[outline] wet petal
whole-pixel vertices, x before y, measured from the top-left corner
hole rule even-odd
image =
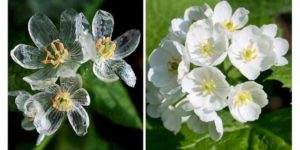
[[[69,92],[69,93],[73,93],[78,89],[82,87],[82,77],[81,79],[80,75],[77,74],[76,76],[68,77],[61,77],[60,80],[60,84],[62,91]]]
[[[27,131],[30,131],[35,129],[35,126],[33,124],[33,120],[30,120],[30,118],[26,117],[25,116],[21,123],[22,128]]]
[[[26,101],[30,98],[31,94],[25,91],[11,91],[7,94],[10,96],[16,96],[15,101],[15,103],[18,109],[19,110],[23,112],[24,112],[24,105]]]
[[[67,114],[69,121],[77,135],[80,136],[84,136],[87,132],[87,130],[89,126],[89,118],[87,113],[83,107],[81,105],[77,104],[77,105],[75,104],[70,112],[67,113]]]
[[[56,94],[44,92],[40,92],[40,93],[35,94],[31,97],[29,101],[34,101],[34,103],[29,105],[34,105],[32,106],[36,108],[34,109],[43,109],[40,111],[44,111],[48,110],[51,105],[51,100],[54,99]],[[27,110],[28,111],[29,111],[28,107]]]
[[[104,61],[98,60],[95,63],[94,61],[93,67],[93,71],[96,76],[101,80],[105,82],[112,82],[117,80],[120,78],[115,74],[116,73],[112,71],[108,63]]]
[[[112,69],[126,84],[131,87],[134,87],[136,83],[136,78],[135,74],[132,69],[130,65],[128,64],[123,60],[113,60],[115,61],[110,61],[110,65]]]
[[[80,104],[81,105],[86,106],[90,105],[90,97],[88,93],[85,89],[81,88],[77,90],[69,97],[72,99],[72,100]]]
[[[81,65],[77,62],[71,61],[73,62],[67,62],[62,64],[59,68],[57,72],[57,75],[61,77],[66,77],[75,76],[77,71],[80,66]]]
[[[27,83],[29,83],[33,91],[34,90],[39,90],[44,89],[50,85],[56,82],[57,78],[57,70],[51,66],[49,65],[32,74],[23,78]]]
[[[98,40],[96,39],[107,37],[111,37],[112,35],[114,25],[114,21],[113,16],[109,13],[105,11],[101,10],[98,10],[95,15],[93,19],[92,26],[92,30],[94,38],[94,39]]]
[[[115,43],[116,41],[116,49],[114,54],[113,59],[121,59],[129,55],[136,50],[137,47],[139,43],[140,39],[140,35],[141,35],[139,30],[138,30],[133,29],[126,32],[114,40]]]
[[[29,33],[32,40],[35,44],[35,45],[41,49],[43,49],[47,46],[53,41],[59,38],[59,35],[57,30],[55,26],[49,18],[43,14],[39,14],[41,13],[37,14],[36,14],[30,18],[28,25]]]
[[[42,62],[42,60],[46,57],[45,53],[46,52],[38,49],[38,48],[31,46],[23,44],[18,44],[10,53],[10,54],[13,60],[18,64],[24,68],[29,69],[38,69],[44,67],[44,65]]]
[[[76,17],[78,13],[74,10],[72,9],[68,9],[64,11],[63,11],[60,17],[60,38],[63,42],[68,48],[73,44],[76,38],[75,29],[76,31]]]

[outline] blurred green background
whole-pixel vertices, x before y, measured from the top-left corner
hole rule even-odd
[[[283,67],[273,67],[269,70],[262,73],[256,81],[264,86],[264,90],[268,93],[269,104],[264,109],[258,121],[245,124],[239,123],[233,120],[227,109],[217,113],[222,117],[224,126],[224,134],[221,140],[217,142],[212,141],[208,134],[201,134],[194,133],[184,125],[179,133],[176,135],[164,128],[160,119],[153,119],[147,115],[146,130],[146,146],[147,150],[170,150],[179,149],[214,150],[290,150],[292,145],[291,136],[291,103],[292,99],[291,82],[291,71],[292,61],[291,56],[292,50],[290,49],[287,55],[289,60],[289,64]],[[205,3],[209,4],[213,9],[218,0],[146,0],[146,48],[147,58],[154,49],[157,48],[160,42],[167,34],[173,18],[183,16],[184,10],[191,6],[203,5]],[[292,47],[291,38],[292,33],[291,22],[291,0],[228,0],[234,10],[239,7],[244,7],[250,11],[248,24],[253,24],[259,26],[266,24],[276,23],[279,26],[278,35],[288,40],[290,47]],[[239,83],[235,81],[245,81],[246,79],[239,74],[238,70],[234,69],[227,75],[237,80],[229,81],[233,85]],[[226,58],[225,63],[230,62]]]
[[[17,111],[13,98],[9,96],[9,118],[8,122],[9,149],[23,150],[32,149],[40,150],[44,149],[51,150],[99,150],[122,149],[142,149],[143,134],[142,131],[143,94],[143,61],[143,56],[142,43],[141,41],[136,51],[125,59],[132,67],[137,77],[137,83],[135,88],[128,88],[122,81],[114,82],[109,84],[101,82],[94,75],[92,71],[92,63],[88,62],[80,67],[79,72],[82,76],[83,80],[83,85],[88,91],[91,97],[91,105],[85,108],[89,115],[91,121],[87,136],[81,137],[77,136],[66,119],[60,129],[52,136],[47,137],[42,144],[37,147],[34,145],[38,136],[36,131],[27,132],[21,128],[21,123],[23,116],[21,112]],[[99,8],[108,11],[114,16],[115,22],[115,26],[113,34],[113,39],[130,29],[139,29],[141,32],[143,28],[143,5],[141,0],[135,1],[95,0],[9,0],[9,35],[8,52],[18,44],[22,43],[30,45],[34,45],[29,36],[27,26],[29,18],[36,12],[42,12],[49,16],[59,31],[60,15],[65,8],[72,8],[79,12],[83,12],[91,23],[95,13]],[[9,81],[8,90],[26,90],[33,94],[38,91],[30,91],[30,86],[21,79],[37,70],[26,70],[18,65],[8,56],[9,68],[8,77]]]

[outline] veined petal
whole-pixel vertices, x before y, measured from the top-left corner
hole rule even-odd
[[[32,101],[33,103],[29,105],[33,105],[34,108],[35,106],[36,112],[40,110],[36,110],[39,109],[42,111],[45,111],[49,109],[50,106],[51,108],[51,100],[55,98],[56,93],[40,92],[39,93],[32,95],[32,97],[27,101]],[[27,111],[29,111],[28,109],[27,107]],[[25,111],[24,112],[26,115]]]
[[[15,99],[15,103],[16,105],[18,110],[24,112],[24,105],[27,100],[31,97],[31,94],[25,91],[12,91],[8,92],[9,97],[10,96],[14,96],[16,97]]]
[[[90,105],[90,97],[88,93],[85,89],[81,88],[77,90],[70,96],[71,99],[81,105],[86,106]]]
[[[57,78],[57,70],[51,66],[49,65],[32,74],[23,78],[27,83],[29,83],[33,91],[34,90],[39,90],[44,89],[50,85],[56,82]]]
[[[92,25],[92,29],[93,35],[96,40],[100,38],[111,37],[112,35],[113,30],[114,26],[114,21],[113,17],[110,13],[103,10],[98,10],[95,15],[93,19]]]
[[[87,113],[84,108],[80,105],[79,104],[75,104],[72,109],[72,110],[67,113],[67,114],[69,121],[77,135],[80,136],[84,136],[87,132],[87,130],[89,126],[89,118]]]
[[[267,35],[271,37],[275,37],[277,33],[277,25],[275,24],[270,24],[266,25],[263,25],[261,28],[261,29],[263,33],[263,34]]]
[[[18,44],[10,53],[10,54],[13,60],[18,64],[24,68],[29,69],[38,69],[44,67],[44,65],[42,62],[46,55],[45,56],[45,51],[42,51],[37,48],[28,45],[22,44]]]
[[[29,120],[31,119],[27,117],[24,117],[21,123],[22,128],[27,131],[30,131],[35,129],[35,126],[33,124],[33,120]]]
[[[214,22],[214,23],[219,22],[223,23],[225,20],[229,21],[231,20],[232,10],[231,6],[230,5],[227,1],[222,1],[220,2],[215,6],[214,11],[212,18]]]
[[[248,21],[248,17],[249,11],[247,9],[243,8],[238,8],[234,13],[232,17],[232,22],[233,20],[234,25],[236,25],[238,29],[243,27],[244,26],[245,26]]]
[[[124,60],[120,59],[121,60],[116,60],[110,61],[110,65],[112,70],[129,86],[132,87],[134,87],[136,83],[136,78],[135,74],[132,69],[130,65],[125,62]]]
[[[57,72],[57,75],[61,77],[65,77],[76,76],[76,73],[79,67],[80,67],[80,63],[73,61],[69,62],[66,62],[62,64],[59,68]]]
[[[66,77],[60,77],[60,84],[62,91],[66,92],[73,93],[78,89],[82,87],[82,79],[80,75],[78,73],[76,76]]]
[[[59,38],[59,35],[57,30],[55,26],[49,18],[43,14],[38,13],[31,17],[28,24],[28,28],[30,36],[32,40],[38,48],[43,49],[49,45],[50,43]]]
[[[93,70],[94,74],[98,77],[97,78],[105,82],[112,82],[118,80],[119,78],[111,68],[107,62],[105,61],[103,61],[99,59],[100,60],[96,60],[93,65]]]
[[[116,49],[114,54],[113,59],[121,59],[126,57],[136,50],[137,47],[139,43],[140,39],[140,31],[138,30],[133,29],[126,32],[114,40],[114,41],[116,44]]]
[[[76,17],[78,13],[74,10],[72,9],[68,9],[64,11],[63,11],[60,17],[60,38],[63,42],[67,48],[69,48],[73,46],[71,45],[75,42],[76,38]]]

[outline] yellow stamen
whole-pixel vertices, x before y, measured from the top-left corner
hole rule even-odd
[[[241,91],[235,96],[234,103],[239,107],[244,105],[248,105],[249,102],[253,100],[251,93],[247,91]]]
[[[62,44],[58,38],[57,40],[55,40],[51,43],[44,49],[46,52],[46,57],[42,62],[42,63],[47,64],[52,64],[56,69],[60,64],[64,63],[66,58],[69,54],[67,49],[65,49],[63,43]]]
[[[172,73],[176,74],[178,69],[179,63],[180,61],[178,59],[174,58],[172,58],[171,61],[168,62],[168,71]]]
[[[201,42],[201,52],[203,56],[208,57],[213,55],[213,49],[214,47],[212,39],[208,39],[208,40]]]
[[[57,94],[53,100],[51,100],[52,102],[52,107],[60,111],[64,111],[68,112],[72,109],[73,103],[71,99],[70,98],[70,93],[66,92],[61,92]]]
[[[206,95],[211,95],[214,91],[216,89],[216,85],[214,81],[215,80],[203,80],[201,86],[200,84],[200,89],[203,94]]]
[[[224,20],[223,24],[226,29],[232,32],[238,31],[237,30],[237,26],[232,22],[234,21],[230,21]]]
[[[105,40],[101,39],[101,38],[96,41],[96,47],[98,51],[105,60],[108,60],[112,58],[114,54],[116,47],[116,46],[115,42],[111,41],[111,39],[112,38],[109,37],[105,38]]]
[[[257,57],[256,49],[252,47],[252,44],[248,45],[245,49],[243,49],[241,53],[241,58],[239,58],[245,62],[250,62],[256,59]]]

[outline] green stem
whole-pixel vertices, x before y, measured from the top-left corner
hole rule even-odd
[[[50,135],[52,136],[46,136],[45,138],[40,145],[36,146],[33,150],[43,150],[48,144],[54,136],[55,135]]]

